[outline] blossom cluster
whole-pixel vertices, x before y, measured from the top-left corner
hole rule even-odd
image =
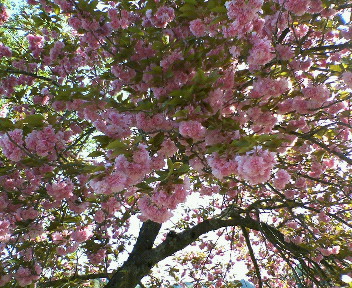
[[[177,205],[184,202],[189,194],[190,186],[189,180],[185,179],[183,184],[175,184],[164,186],[158,185],[154,190],[152,197],[146,195],[138,200],[138,206],[141,212],[140,218],[142,221],[151,220],[158,223],[163,223],[170,219],[173,214],[170,210],[176,209]]]

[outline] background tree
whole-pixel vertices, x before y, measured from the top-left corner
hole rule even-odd
[[[344,16],[351,8],[351,2],[335,0],[206,0],[146,1],[30,0],[10,18],[8,7],[0,6],[0,92],[1,96],[0,179],[0,287],[94,287],[104,279],[107,288],[134,287],[138,284],[156,287],[167,287],[185,280],[210,287],[234,287],[233,278],[236,262],[244,261],[249,268],[248,277],[260,287],[342,287],[341,275],[350,273],[352,257],[351,224],[351,97],[352,79],[351,46],[352,30]],[[133,233],[136,220],[141,222],[138,236]]]

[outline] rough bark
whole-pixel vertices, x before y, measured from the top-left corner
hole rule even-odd
[[[239,226],[262,232],[269,241],[278,243],[285,250],[296,256],[303,256],[309,253],[307,250],[295,244],[286,242],[282,233],[276,229],[262,222],[247,217],[243,217],[238,214],[233,214],[227,219],[217,218],[209,219],[202,222],[191,228],[179,233],[175,233],[166,238],[163,242],[154,248],[152,248],[156,237],[161,227],[160,224],[149,221],[145,222],[142,227],[138,238],[134,248],[130,256],[122,266],[118,269],[105,287],[106,288],[135,288],[142,278],[147,275],[152,267],[162,260],[183,249],[195,241],[202,235],[220,228],[232,226]]]

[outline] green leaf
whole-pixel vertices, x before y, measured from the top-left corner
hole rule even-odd
[[[0,118],[0,131],[8,131],[13,129],[14,127],[14,125],[11,120],[10,120],[6,118]]]
[[[183,174],[188,172],[190,168],[191,167],[187,164],[182,164],[181,167],[180,167],[177,169],[177,173]]]
[[[105,167],[103,166],[89,165],[85,165],[83,168],[84,171],[87,172],[93,172],[104,171],[105,169]]]
[[[147,184],[144,182],[142,182],[134,186],[141,189],[142,190],[147,190],[147,191],[149,190],[150,191],[154,189],[152,188]]]
[[[189,110],[185,109],[184,110],[180,110],[176,112],[173,116],[173,117],[180,118],[184,118],[188,116],[189,114]]]
[[[150,144],[157,148],[161,145],[163,141],[165,136],[163,132],[160,132],[150,140]]]
[[[344,66],[341,64],[339,65],[329,65],[329,69],[332,71],[337,72],[342,72],[344,70]]]
[[[252,143],[252,142],[245,138],[240,138],[242,139],[232,141],[231,145],[237,147],[241,147],[241,148],[250,146]]]
[[[118,148],[127,149],[128,147],[125,143],[120,140],[116,140],[110,143],[105,147],[108,149],[113,149]]]
[[[89,154],[88,153],[88,157],[96,157],[100,156],[105,155],[105,153],[101,151],[95,151],[93,152]]]
[[[26,158],[22,160],[21,159],[21,163],[25,164],[26,166],[33,167],[38,167],[42,165],[43,165],[43,161],[42,161],[39,159],[30,158]]]
[[[187,18],[192,19],[196,19],[198,16],[195,6],[188,3],[187,3],[181,7],[180,8],[179,10],[182,12],[181,16]]]
[[[44,122],[44,117],[42,115],[38,114],[32,114],[34,115],[29,115],[25,117],[26,118],[19,122],[23,122],[21,123],[26,124],[31,127],[43,127],[44,125],[43,120]]]
[[[184,0],[185,3],[192,5],[196,5],[197,3],[197,1],[195,0]]]
[[[138,107],[137,105],[136,110],[141,111],[147,111],[151,110],[154,106],[154,104],[148,99],[138,102]]]
[[[227,10],[225,6],[217,6],[211,9],[212,12],[221,13],[227,13]]]
[[[105,135],[97,135],[99,136],[94,136],[93,139],[95,139],[100,145],[100,146],[104,148],[105,147],[109,144],[110,139],[111,138]]]
[[[211,146],[208,148],[207,149],[207,153],[211,154],[211,153],[220,151],[221,150],[225,147],[224,146],[223,144],[218,144]]]

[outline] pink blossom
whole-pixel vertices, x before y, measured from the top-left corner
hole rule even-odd
[[[294,57],[294,53],[291,48],[292,47],[279,44],[275,48],[277,52],[280,59],[284,60],[288,60],[293,58]]]
[[[10,48],[6,46],[1,43],[0,44],[0,58],[5,57],[10,57],[12,56],[12,52]]]
[[[316,86],[311,85],[301,90],[303,94],[309,102],[309,107],[310,109],[314,109],[322,106],[327,101],[330,96],[330,91],[325,85],[321,84]]]
[[[149,58],[154,56],[155,54],[155,50],[153,49],[151,44],[147,44],[146,42],[142,40],[138,40],[134,48],[135,49],[135,53],[131,58],[131,60],[136,61],[137,61]],[[145,82],[149,82],[149,81],[145,81],[145,77],[149,77],[151,81],[151,79],[154,77],[152,75],[148,73],[144,73],[143,78],[143,79]]]
[[[253,47],[251,49],[249,53],[248,62],[250,66],[262,65],[266,64],[272,60],[275,57],[273,48],[269,40],[265,39],[254,39]]]
[[[111,70],[112,74],[125,83],[128,83],[132,81],[132,80],[136,75],[136,74],[135,70],[129,67],[125,66],[124,66],[121,64],[113,66],[112,66]]]
[[[22,148],[24,143],[23,138],[23,131],[20,129],[16,129],[0,136],[0,146],[2,149],[3,153],[6,157],[12,161],[13,161],[17,162],[21,160],[25,154],[23,148]]]
[[[211,195],[219,193],[220,189],[220,186],[218,185],[211,186],[207,186],[203,185],[199,191],[200,194],[202,195],[206,195],[211,196]]]
[[[18,283],[19,286],[23,287],[29,285],[33,282],[31,270],[27,268],[21,267],[20,267],[15,274],[15,279]]]
[[[98,223],[102,223],[105,219],[105,214],[103,210],[97,210],[94,216],[94,220]]]
[[[284,2],[284,7],[289,11],[294,13],[299,16],[300,16],[307,12],[308,8],[309,8],[310,0],[287,0],[285,1]]]
[[[166,117],[164,114],[160,113],[150,116],[149,116],[145,113],[141,112],[136,115],[136,127],[145,131],[146,132],[150,132],[160,130],[169,130],[171,127],[170,121],[166,119]]]
[[[304,72],[308,71],[313,64],[312,60],[310,59],[306,59],[305,61],[301,60],[292,60],[289,65],[290,65],[293,70],[298,71],[304,71]]]
[[[73,9],[73,5],[70,1],[64,0],[54,0],[55,3],[58,4],[63,11],[69,11]]]
[[[131,133],[131,125],[133,122],[133,116],[127,113],[119,113],[113,109],[109,109],[109,110],[102,112],[98,120],[93,121],[93,124],[97,129],[105,134],[110,137],[115,138],[123,138],[128,137]]]
[[[63,180],[59,182],[55,182],[52,184],[48,184],[47,183],[46,188],[48,195],[52,196],[56,201],[59,201],[64,199],[68,199],[73,196],[73,192],[74,186],[71,180]]]
[[[285,189],[284,194],[287,199],[293,200],[296,194],[297,194],[296,191],[292,190],[286,190]]]
[[[84,242],[85,241],[92,237],[93,233],[92,232],[92,228],[91,226],[88,226],[79,228],[73,232],[72,233],[70,238],[78,243]]]
[[[253,185],[260,184],[258,183],[263,183],[269,180],[271,175],[271,170],[276,162],[274,157],[275,153],[265,150],[261,150],[257,152],[252,152],[252,154],[247,153],[247,155],[240,156],[236,156],[235,159],[238,165],[238,175],[245,180],[249,181]]]
[[[225,3],[225,5],[229,19],[235,19],[243,17],[245,17],[247,21],[253,19],[256,12],[257,13],[258,12],[263,4],[263,0],[253,0],[245,1],[237,0],[233,0]]]
[[[286,184],[288,184],[291,178],[290,174],[285,170],[283,169],[279,169],[276,174],[275,177],[274,182],[273,180],[274,185],[277,189],[281,189],[285,188]]]
[[[170,139],[169,138],[165,140],[164,140],[159,151],[158,150],[158,154],[162,155],[166,157],[172,157],[173,155],[177,153],[178,149],[174,142]]]
[[[298,97],[293,98],[292,107],[298,113],[302,114],[306,114],[310,112],[309,107],[310,109],[309,101],[302,98],[302,97],[296,96]]]
[[[5,287],[6,284],[11,281],[12,276],[11,274],[7,274],[5,275],[1,275],[0,278],[0,287]]]
[[[233,159],[227,159],[224,157],[220,157],[218,153],[213,153],[212,155],[207,158],[208,165],[212,168],[212,173],[216,178],[221,179],[232,174],[236,174],[237,172],[237,162]]]
[[[348,40],[352,39],[352,27],[350,26],[348,27],[347,28],[347,29],[340,30],[342,31],[340,32],[342,37]],[[335,11],[336,13],[336,10]]]
[[[160,61],[160,66],[164,69],[162,70],[167,70],[177,61],[183,60],[184,58],[181,52],[179,51],[173,51],[172,53],[168,54]]]
[[[166,154],[165,156],[163,155],[159,155],[155,157],[152,157],[151,160],[151,169],[154,170],[159,170],[165,167],[165,160]]]
[[[59,231],[61,232],[56,232],[52,233],[51,237],[52,237],[53,242],[56,244],[62,243],[65,239],[67,233],[66,232],[68,231]]]
[[[96,253],[90,254],[88,254],[88,257],[90,261],[93,265],[97,265],[104,262],[106,255],[106,250],[104,249],[99,249]]]
[[[324,9],[323,4],[321,0],[310,0],[310,6],[308,12],[312,14],[315,13],[319,13]]]
[[[330,217],[323,212],[319,212],[321,213],[318,213],[318,220],[322,222],[328,223],[330,221]]]
[[[41,130],[35,130],[26,136],[25,143],[28,150],[33,151],[38,155],[44,157],[50,155],[54,156],[56,153],[55,147],[63,149],[63,142],[61,138],[63,137],[63,133],[55,133],[55,131],[51,125],[50,126],[45,127]]]
[[[340,251],[340,246],[335,246],[331,247],[326,249],[327,248],[318,248],[318,249],[324,257],[325,256],[329,256],[333,254],[338,254]]]
[[[293,229],[297,229],[299,225],[298,224],[297,222],[288,222],[287,221],[286,226]]]
[[[344,102],[339,102],[337,103],[332,105],[327,109],[328,113],[332,114],[336,114],[340,111],[342,110],[346,110],[347,106],[348,105]]]
[[[44,41],[44,37],[40,36],[36,36],[36,35],[29,34],[27,37],[27,39],[29,43],[29,48],[32,52],[34,57],[37,58],[38,58],[42,50],[43,45]]]
[[[114,213],[120,209],[121,205],[119,201],[114,197],[110,197],[108,200],[102,203],[101,208],[110,216],[114,214]]]
[[[203,138],[204,138],[206,129],[202,126],[200,122],[192,120],[188,120],[190,121],[184,121],[180,123],[179,130],[180,134],[184,137],[191,138],[195,140],[199,140]]]
[[[311,166],[311,171],[309,172],[309,176],[315,178],[319,178],[323,173],[325,170],[325,168],[321,163],[317,162],[313,162]]]
[[[223,104],[225,99],[224,95],[224,91],[219,88],[216,89],[210,92],[208,98],[205,100],[208,102],[213,114],[214,114],[223,108]],[[227,81],[230,79],[222,79],[224,80],[223,84],[227,86],[226,88],[231,89],[234,83],[228,83],[231,81]],[[233,74],[229,77],[233,82],[233,78],[234,79]]]
[[[204,168],[204,164],[202,162],[200,158],[196,157],[189,160],[189,165],[195,170],[200,173],[201,173],[203,168]]]
[[[347,88],[351,88],[352,90],[352,72],[348,71],[344,72],[341,76],[342,79],[347,87]]]
[[[0,4],[0,26],[4,24],[9,19],[9,15],[7,11],[7,8],[2,4]]]
[[[197,37],[202,37],[206,35],[206,27],[201,19],[196,19],[190,22],[190,29],[193,35]]]
[[[62,50],[65,46],[64,42],[58,41],[56,42],[55,43],[53,48],[51,48],[50,53],[50,57],[51,61],[55,61],[62,52]]]
[[[157,27],[158,28],[165,28],[175,17],[174,9],[170,7],[163,6],[159,8],[158,9],[154,15],[152,15],[152,11],[150,10],[147,11],[146,16],[153,26]]]
[[[112,175],[107,176],[100,180],[94,179],[89,182],[89,184],[93,190],[94,193],[99,194],[108,194],[117,193],[123,190],[126,186],[127,177],[126,174],[121,171],[117,172],[117,171],[110,174]]]
[[[178,204],[181,203],[185,202],[187,196],[188,196],[189,192],[189,188],[187,184],[174,184],[174,185],[162,187],[162,186],[157,187],[154,191],[154,195],[152,196],[152,200],[157,206],[161,207],[165,207],[171,209],[175,209]]]
[[[254,82],[252,91],[251,92],[251,97],[256,98],[263,97],[263,99],[268,99],[271,97],[278,97],[289,89],[289,83],[287,79],[281,78],[276,79],[266,78],[259,78],[258,80]]]
[[[0,221],[0,236],[1,238],[8,235],[10,232],[10,222],[7,220],[4,220]]]
[[[295,183],[295,186],[298,188],[305,188],[307,186],[305,178],[301,177],[297,179]]]
[[[249,32],[253,29],[252,23],[250,22],[246,22],[246,20],[244,19],[240,19],[243,21],[241,21],[238,19],[235,20],[235,21],[231,23],[227,26],[223,26],[223,27],[222,31],[225,38],[232,38],[236,37],[240,38],[245,34]]]
[[[27,220],[30,219],[32,220],[38,217],[39,213],[39,212],[32,207],[29,207],[31,208],[22,211],[21,215],[23,220]]]
[[[158,207],[152,200],[149,196],[146,195],[144,196],[138,200],[138,208],[140,209],[141,213],[140,217],[139,217],[142,221],[151,220],[158,223],[163,223],[170,219],[171,218],[173,214],[169,210],[168,208],[164,207]]]
[[[60,256],[64,256],[68,254],[68,253],[65,248],[66,247],[61,246],[57,246],[59,247],[56,247],[56,253]]]

